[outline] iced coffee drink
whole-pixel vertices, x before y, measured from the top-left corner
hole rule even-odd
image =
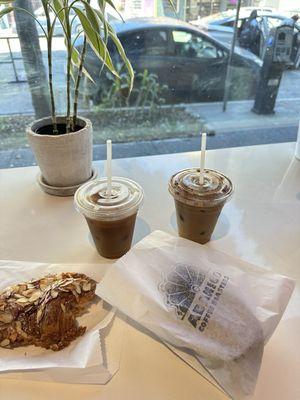
[[[74,199],[76,209],[84,215],[88,225],[96,247],[100,255],[107,258],[119,258],[130,249],[134,230],[137,213],[143,199],[143,189],[135,182],[125,178],[113,177],[112,180],[111,192],[108,191],[107,178],[98,179],[87,183],[81,186],[75,194]]]
[[[229,200],[233,192],[233,185],[229,178],[222,174],[213,170],[205,169],[203,175],[203,182],[200,178],[200,169],[192,168],[180,171],[171,177],[169,184],[169,191],[174,198],[176,211],[179,236],[203,244],[209,241],[213,232],[219,216],[225,203]]]

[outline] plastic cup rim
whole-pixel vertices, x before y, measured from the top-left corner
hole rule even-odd
[[[216,170],[205,168],[205,171],[211,171],[223,176],[230,182],[231,186],[231,190],[227,193],[220,197],[216,199],[206,198],[193,199],[193,200],[184,198],[174,192],[174,188],[171,184],[173,177],[185,171],[199,170],[197,167],[187,168],[183,169],[172,175],[169,181],[168,188],[169,193],[171,194],[174,199],[182,203],[187,205],[202,208],[200,207],[205,207],[205,208],[218,206],[223,203],[224,204],[231,199],[234,191],[234,186],[230,178],[229,178],[224,174]]]
[[[93,183],[96,181],[101,183],[106,181],[108,177],[99,178],[93,181],[88,182],[84,184],[78,188],[74,195],[74,201],[75,209],[85,217],[91,219],[103,221],[113,221],[123,219],[137,213],[144,200],[144,190],[137,182],[132,180],[128,178],[123,177],[113,176],[112,179],[113,184],[115,179],[120,179],[123,181],[128,182],[135,185],[139,189],[140,193],[138,200],[127,208],[117,210],[119,209],[107,207],[107,210],[103,205],[101,210],[91,210],[86,208],[78,202],[78,196],[81,190],[86,186]]]

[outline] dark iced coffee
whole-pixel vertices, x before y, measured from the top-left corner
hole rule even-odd
[[[103,221],[92,219],[86,217],[86,219],[96,247],[98,251],[103,257],[110,258],[118,258],[124,254],[129,250],[131,246],[134,229],[136,218],[136,213],[130,216],[120,220],[114,221]]]
[[[209,241],[211,237],[219,216],[225,203],[229,199],[233,192],[233,186],[230,180],[224,175],[216,171],[205,169],[202,182],[200,178],[200,169],[193,168],[181,171],[175,174],[171,179],[169,183],[169,191],[174,198],[177,217],[178,232],[180,236],[194,241],[203,244]]]
[[[131,246],[136,217],[139,207],[143,199],[143,190],[137,183],[128,179],[113,177],[111,192],[107,191],[107,182],[106,178],[101,179],[90,182],[81,186],[75,194],[74,200],[76,208],[84,215],[93,238],[96,247],[100,255],[107,258],[119,258],[129,250]]]

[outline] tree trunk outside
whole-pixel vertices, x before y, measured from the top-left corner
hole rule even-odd
[[[36,118],[40,118],[48,116],[51,114],[50,108],[47,77],[45,67],[43,63],[42,54],[40,47],[38,33],[35,20],[30,15],[22,11],[14,10],[17,33],[20,41],[21,50],[26,74]],[[14,0],[14,6],[25,9],[32,14],[34,13],[32,5],[29,0]]]

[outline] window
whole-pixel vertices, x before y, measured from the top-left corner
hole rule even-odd
[[[167,32],[162,30],[152,29],[154,30],[147,30],[126,34],[126,33],[122,35],[121,41],[124,47],[126,54],[130,56],[151,55],[163,55],[167,53]]]
[[[264,17],[264,18],[266,21],[268,28],[271,29],[276,27],[280,25],[283,21],[282,19],[273,17]]]
[[[129,56],[135,56],[143,54],[144,50],[145,42],[145,36],[143,32],[133,32],[135,33],[127,34],[123,34],[121,37],[121,41],[125,51]]]
[[[197,136],[201,127],[209,126],[216,133],[213,140],[225,147],[232,137],[230,145],[290,139],[295,140],[299,121],[300,95],[300,41],[294,36],[290,63],[284,66],[282,73],[277,68],[264,87],[257,88],[261,78],[262,64],[271,30],[279,25],[285,17],[279,12],[258,11],[259,37],[255,43],[243,43],[240,37],[242,25],[249,17],[252,10],[241,8],[238,20],[237,40],[229,73],[229,81],[225,84],[236,13],[236,1],[184,1],[172,0],[176,10],[176,16],[169,0],[112,0],[116,10],[107,4],[106,15],[111,25],[116,31],[135,73],[135,80],[130,98],[128,74],[114,41],[110,39],[106,44],[116,71],[112,72],[103,63],[88,44],[85,59],[85,65],[78,92],[75,87],[77,72],[76,65],[72,70],[75,82],[70,78],[71,93],[70,110],[74,109],[73,100],[78,93],[78,115],[89,118],[93,125],[94,145],[102,145],[109,137],[113,142],[125,143]],[[35,161],[25,134],[26,126],[36,119],[51,115],[51,104],[49,89],[47,42],[43,30],[47,29],[47,20],[41,0],[25,0],[28,11],[38,19],[38,25],[28,13],[20,12],[4,14],[0,20],[0,167],[29,165]],[[66,77],[67,62],[63,28],[56,17],[52,49],[53,87],[57,115],[65,115],[67,110]],[[81,53],[84,43],[80,21],[73,10],[70,15],[73,20],[71,34],[77,50]],[[253,114],[255,98],[261,98],[261,107],[277,97],[273,114],[266,116]],[[229,88],[227,112],[222,111],[225,88]],[[271,0],[282,7],[287,3],[283,0]],[[99,8],[98,1],[91,0],[92,7]],[[51,21],[55,20],[54,10],[49,12]],[[1,13],[9,5],[1,4],[0,9]],[[30,153],[25,163],[22,156]],[[281,82],[275,91],[274,82]],[[2,156],[1,151],[11,152],[11,156],[6,153]],[[154,142],[149,144],[155,153]],[[83,74],[86,70],[92,79]],[[118,13],[125,19],[123,23]],[[121,156],[132,155],[125,152]],[[64,0],[70,4],[73,0]],[[81,9],[85,12],[83,3]]]
[[[217,48],[212,43],[198,35],[192,33],[187,31],[172,31],[172,36],[175,47],[175,54],[179,56],[191,58],[218,58],[218,53]]]
[[[145,31],[145,53],[148,55],[165,55],[167,52],[167,32],[162,30],[152,29],[154,30],[151,30]]]
[[[222,25],[222,26],[231,27],[233,28],[234,24],[234,21],[230,21],[228,22],[227,22],[223,24]],[[241,21],[240,19],[239,22]]]

